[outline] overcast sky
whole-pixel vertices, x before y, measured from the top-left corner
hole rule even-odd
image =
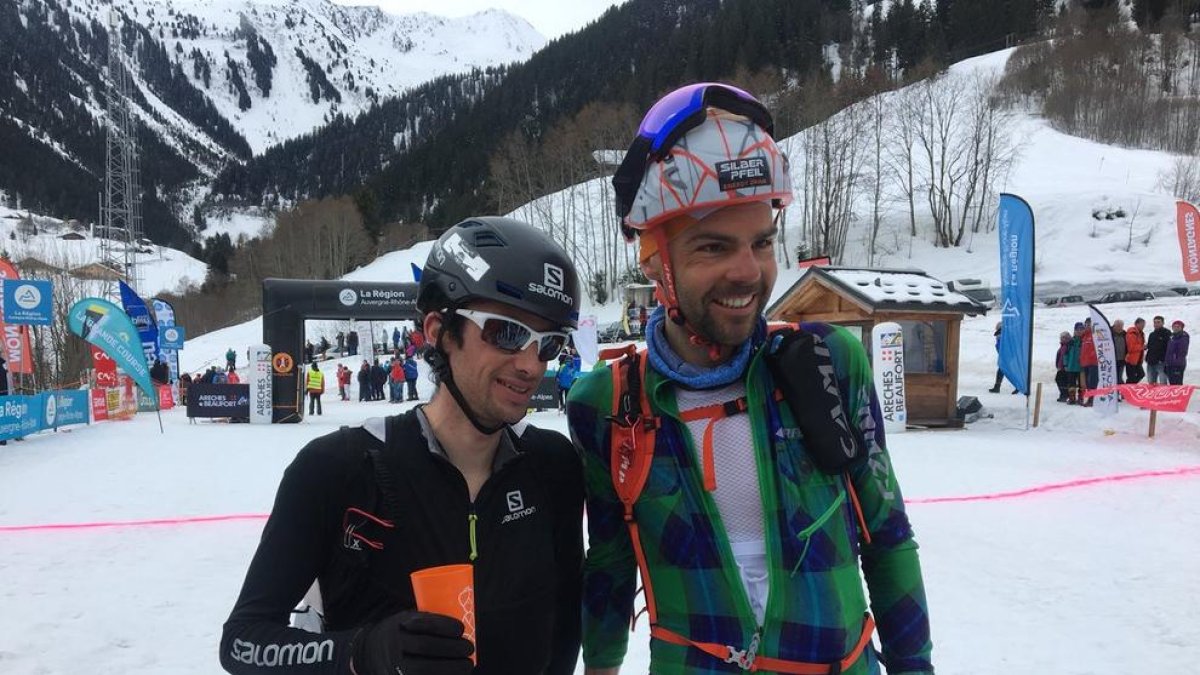
[[[333,0],[339,4],[348,5],[376,5],[391,13],[401,14],[422,11],[452,18],[468,15],[491,8],[502,9],[526,19],[548,40],[582,27],[590,21],[598,17],[612,4],[622,4],[626,0]]]

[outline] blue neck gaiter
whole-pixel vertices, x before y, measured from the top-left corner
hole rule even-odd
[[[665,335],[665,308],[660,304],[648,318],[646,334],[649,363],[656,370],[678,384],[691,389],[703,390],[725,386],[737,380],[745,371],[753,351],[764,342],[766,335],[766,320],[761,316],[751,337],[738,348],[730,360],[707,368],[688,363],[673,351]]]

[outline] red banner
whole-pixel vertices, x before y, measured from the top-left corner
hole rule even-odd
[[[1195,206],[1185,201],[1179,200],[1177,204],[1177,215],[1178,235],[1182,258],[1183,272],[1185,280],[1189,282],[1200,281],[1200,226],[1200,210]]]
[[[96,374],[96,386],[99,388],[114,388],[118,386],[117,368],[115,362],[104,351],[89,343],[92,356],[93,364]]]
[[[1116,391],[1123,397],[1124,401],[1142,409],[1155,410],[1165,412],[1183,412],[1187,409],[1192,393],[1195,389],[1195,385],[1153,385],[1143,383],[1139,384],[1125,384],[1086,391],[1084,395],[1088,397],[1099,396]]]
[[[15,373],[32,374],[31,347],[29,334],[26,326],[3,323],[3,299],[0,295],[0,340],[2,340],[2,350],[9,371]],[[0,279],[7,280],[19,280],[19,274],[9,261],[5,259],[0,259]]]
[[[105,389],[101,388],[92,388],[90,392],[92,416],[92,421],[96,422],[108,419],[107,402],[107,395]]]
[[[810,267],[827,267],[831,265],[831,260],[828,256],[822,257],[810,258],[797,261],[797,269],[804,269]]]
[[[159,406],[160,410],[172,409],[175,406],[174,401],[172,387],[169,385],[160,385],[158,394],[159,400]]]

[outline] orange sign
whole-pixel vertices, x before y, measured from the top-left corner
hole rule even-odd
[[[294,365],[294,360],[289,354],[282,352],[273,355],[272,364],[276,374],[285,375],[292,372]]]

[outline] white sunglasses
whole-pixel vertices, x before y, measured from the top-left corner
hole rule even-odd
[[[538,331],[515,319],[499,314],[476,310],[456,309],[455,313],[469,320],[480,328],[482,340],[506,353],[518,353],[526,349],[532,344],[538,343],[537,353],[540,360],[546,362],[553,360],[562,351],[568,340],[568,334],[561,331]]]

